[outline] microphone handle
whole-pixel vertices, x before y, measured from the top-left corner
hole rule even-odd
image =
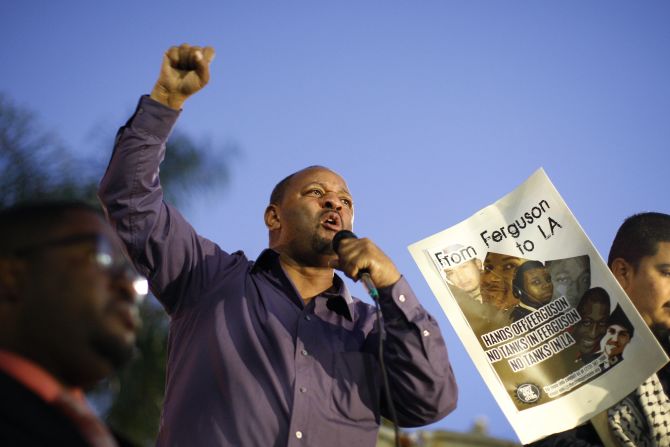
[[[377,289],[368,272],[366,271],[361,271],[359,274],[359,279],[364,286],[368,293],[370,297],[376,300],[380,297]]]

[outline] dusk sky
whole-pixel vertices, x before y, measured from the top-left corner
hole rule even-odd
[[[492,435],[515,440],[515,436],[406,249],[408,245],[462,221],[514,189],[539,167],[543,167],[603,257],[622,219],[638,211],[670,212],[668,189],[670,126],[670,2],[664,1],[368,1],[113,1],[4,1],[0,6],[2,61],[0,91],[21,106],[35,111],[42,125],[60,136],[64,144],[83,156],[107,161],[114,133],[130,116],[140,95],[151,92],[165,49],[184,42],[216,48],[210,85],[186,103],[177,127],[197,140],[210,140],[215,148],[234,142],[240,153],[231,161],[232,176],[226,188],[195,197],[182,210],[198,230],[230,251],[241,249],[254,259],[268,242],[262,216],[272,186],[287,174],[314,163],[331,167],[346,178],[356,203],[355,233],[373,239],[395,262],[443,330],[461,392],[457,410],[430,428],[467,431],[478,417],[486,417]],[[365,294],[360,285],[351,285],[356,295]]]

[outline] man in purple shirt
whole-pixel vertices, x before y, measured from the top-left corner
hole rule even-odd
[[[171,317],[166,395],[157,445],[276,446],[374,446],[381,416],[388,416],[389,404],[383,396],[380,364],[376,356],[379,339],[374,308],[351,296],[335,268],[354,279],[365,269],[378,289],[385,330],[384,357],[393,401],[400,426],[418,426],[437,421],[455,408],[457,390],[444,342],[436,321],[425,311],[391,260],[369,239],[343,239],[337,255],[332,248],[332,238],[338,231],[352,228],[354,204],[346,184],[338,174],[324,167],[309,167],[291,175],[276,185],[264,214],[269,233],[269,246],[254,263],[241,252],[229,253],[197,233],[174,208],[164,203],[157,171],[165,153],[165,143],[185,100],[206,85],[214,49],[183,45],[166,51],[160,75],[151,96],[142,98],[132,119],[119,131],[112,159],[98,191],[110,220],[126,244],[138,268],[150,279],[151,289]]]

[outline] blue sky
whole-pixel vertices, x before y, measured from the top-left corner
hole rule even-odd
[[[642,209],[669,212],[668,187],[670,119],[670,3],[663,1],[348,1],[172,1],[58,2],[25,0],[0,4],[1,89],[19,104],[36,111],[43,125],[60,135],[64,143],[86,156],[106,161],[112,149],[106,144],[132,111],[139,96],[152,90],[164,50],[182,42],[215,46],[211,85],[187,103],[177,127],[219,145],[233,140],[241,151],[233,161],[231,182],[226,190],[197,197],[183,210],[199,231],[229,250],[241,249],[254,258],[268,242],[261,215],[273,185],[285,175],[310,164],[332,167],[347,179],[357,204],[355,232],[372,239],[391,256],[443,328],[461,391],[459,409],[433,427],[467,431],[477,416],[487,417],[493,435],[516,439],[407,251],[407,245],[455,224],[514,189],[539,166],[544,168],[603,257],[616,229],[625,217]]]

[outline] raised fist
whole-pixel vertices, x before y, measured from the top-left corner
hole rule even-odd
[[[213,47],[200,47],[183,44],[178,47],[172,47],[165,52],[159,77],[151,94],[151,98],[178,111],[186,99],[204,87],[208,82],[210,77],[209,66],[215,54]]]

